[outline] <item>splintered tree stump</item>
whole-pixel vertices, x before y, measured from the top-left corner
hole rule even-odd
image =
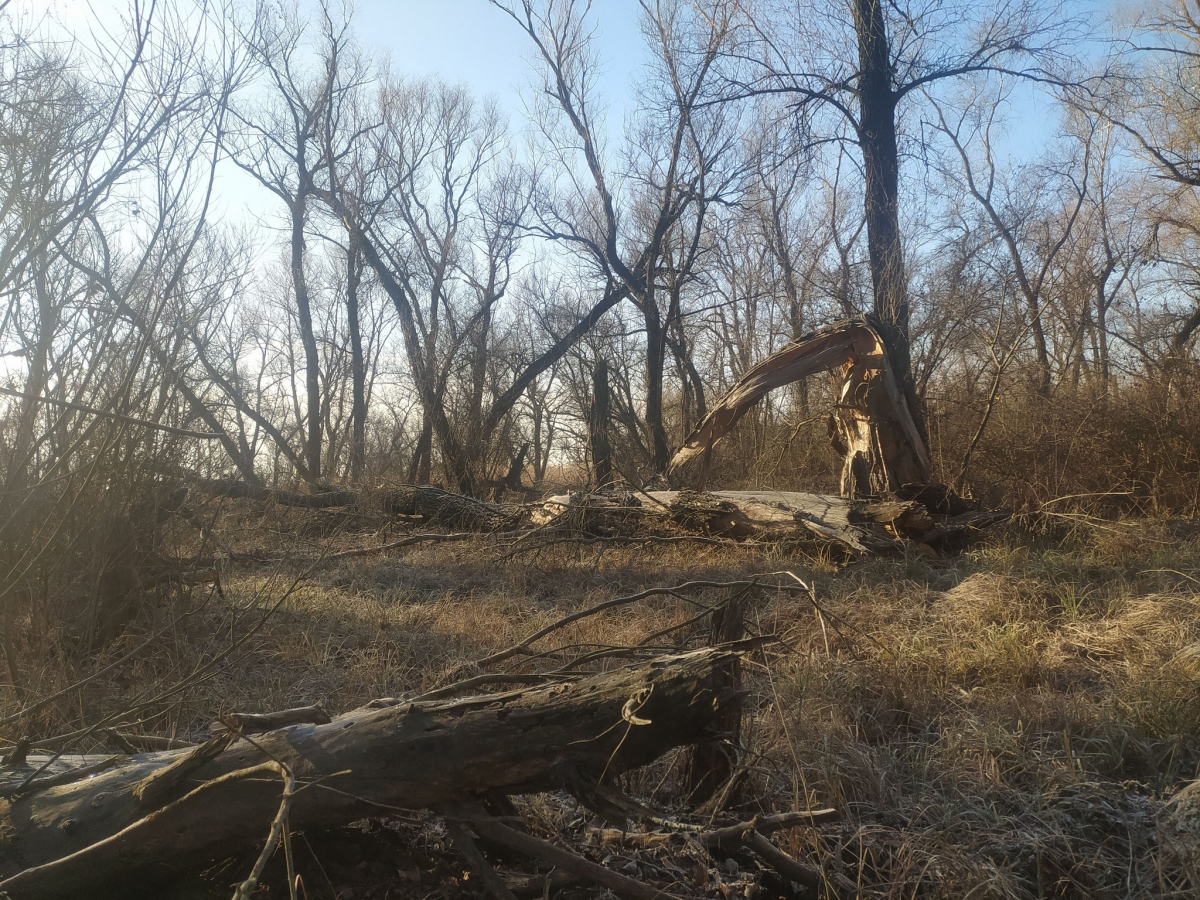
[[[929,483],[932,469],[924,439],[898,383],[879,332],[865,320],[850,320],[807,334],[753,366],[695,427],[668,467],[668,476],[674,484],[704,488],[714,447],[756,403],[773,390],[824,371],[835,373],[837,400],[832,415],[832,435],[835,448],[843,458],[842,494],[849,497],[868,497],[901,490],[905,485]]]
[[[125,758],[82,757],[71,761],[88,774],[49,786],[38,780],[17,789],[43,761],[34,756],[15,767],[0,767],[0,890],[15,900],[119,894],[134,883],[176,878],[208,860],[261,846],[280,807],[283,766],[294,775],[299,789],[290,802],[290,825],[299,828],[340,824],[389,808],[424,809],[469,804],[484,796],[564,789],[583,794],[627,770],[647,764],[671,748],[713,738],[740,695],[728,685],[727,670],[738,654],[733,648],[708,648],[581,680],[453,701],[404,703],[380,709],[360,709],[323,724],[299,724],[244,740],[227,733],[197,747]]]

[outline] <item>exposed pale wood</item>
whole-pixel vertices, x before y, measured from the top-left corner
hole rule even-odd
[[[324,725],[299,725],[233,743],[226,751],[189,774],[182,797],[148,813],[133,792],[145,779],[195,752],[195,748],[123,758],[106,772],[17,798],[0,799],[0,888],[14,899],[95,896],[130,879],[178,876],[189,867],[228,852],[259,846],[280,806],[279,778],[244,774],[276,760],[294,773],[299,787],[289,812],[293,827],[341,823],[387,808],[428,808],[465,801],[493,790],[509,793],[551,790],[588,783],[652,761],[668,749],[711,737],[713,722],[738,696],[723,685],[720,674],[737,652],[728,648],[706,648],[583,680],[447,702],[407,703],[382,709],[359,709]],[[637,718],[650,724],[633,725],[621,716],[631,696],[638,698]],[[95,756],[70,761],[91,764]]]
[[[664,527],[735,539],[778,540],[809,536],[814,540],[836,544],[857,554],[893,552],[903,549],[902,539],[920,541],[935,528],[935,521],[918,501],[873,501],[799,492],[757,490],[749,491],[651,491],[638,494],[598,493],[554,496],[547,500],[533,518],[547,525],[557,520],[574,522],[588,532],[603,534],[626,533],[651,534]]]
[[[858,320],[835,325],[803,336],[750,369],[698,424],[671,462],[667,472],[673,483],[703,488],[707,475],[707,462],[715,446],[759,400],[770,391],[823,371],[835,372],[841,384],[833,416],[837,434],[835,445],[845,460],[842,481],[843,495],[856,497],[876,496],[911,483],[927,484],[932,472],[927,449],[889,362],[879,333],[865,321]]]

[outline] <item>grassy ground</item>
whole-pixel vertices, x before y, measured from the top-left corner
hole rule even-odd
[[[1188,818],[1186,802],[1165,803],[1200,773],[1200,535],[1186,523],[1059,523],[1049,533],[1013,526],[957,559],[900,558],[841,565],[795,553],[672,545],[641,548],[560,547],[507,561],[484,539],[340,561],[319,560],[323,552],[382,541],[374,522],[246,506],[225,511],[210,534],[213,545],[245,551],[287,551],[301,562],[243,561],[227,572],[220,595],[205,588],[166,595],[98,656],[69,663],[70,635],[48,633],[26,650],[40,664],[40,694],[131,653],[110,672],[41,714],[34,734],[68,734],[119,710],[128,730],[193,735],[225,711],[267,711],[320,701],[335,714],[376,697],[429,689],[470,671],[473,661],[576,609],[625,593],[702,578],[728,581],[787,569],[813,586],[813,596],[767,587],[756,591],[748,614],[754,630],[778,634],[785,644],[752,657],[743,737],[753,768],[741,800],[747,811],[832,806],[844,813],[840,822],[776,836],[785,851],[841,869],[865,897],[1078,898],[1194,897],[1200,889],[1200,817]],[[475,888],[447,853],[436,822],[391,821],[312,836],[305,885],[311,898],[469,896]],[[594,848],[593,857],[647,876],[686,871],[685,896],[776,896],[781,889],[741,862],[670,861]],[[688,605],[662,596],[585,621],[560,641],[629,644],[695,615]],[[682,807],[679,755],[627,785],[647,803],[678,813]],[[524,805],[535,829],[577,833],[586,817],[561,797],[538,797]],[[235,866],[212,873],[216,883],[236,881]]]

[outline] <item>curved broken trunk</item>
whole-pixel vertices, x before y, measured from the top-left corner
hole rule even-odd
[[[644,665],[586,679],[446,702],[404,702],[384,708],[361,708],[323,724],[301,724],[255,736],[253,742],[225,733],[198,747],[129,757],[80,757],[30,780],[41,762],[34,757],[0,769],[0,892],[16,900],[105,895],[150,878],[173,878],[208,860],[261,845],[279,809],[285,783],[296,780],[288,815],[292,827],[331,825],[394,809],[424,809],[470,802],[483,796],[565,789],[584,795],[626,770],[647,764],[673,747],[713,738],[715,724],[739,698],[723,676],[737,649],[729,646],[658,658]]]
[[[927,449],[888,360],[883,341],[874,327],[859,319],[815,331],[795,341],[750,369],[694,429],[670,464],[667,475],[674,484],[704,489],[713,448],[762,397],[773,390],[823,371],[837,372],[841,383],[832,417],[835,447],[844,458],[841,489],[845,497],[868,497],[897,492],[906,485],[928,484],[932,471]]]

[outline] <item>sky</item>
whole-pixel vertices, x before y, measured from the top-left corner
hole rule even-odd
[[[528,39],[509,17],[486,0],[355,0],[351,5],[354,36],[369,54],[389,59],[394,72],[415,76],[436,76],[448,82],[465,84],[478,96],[492,96],[508,115],[515,132],[523,126],[525,103],[536,77]],[[639,0],[600,0],[595,7],[596,30],[594,40],[603,64],[597,89],[607,105],[610,138],[618,135],[630,101],[632,87],[648,56],[638,26]],[[126,15],[134,0],[16,0],[14,7],[18,16],[47,16],[85,42],[96,23],[112,25]],[[229,220],[248,222],[274,209],[272,198],[243,173],[228,170],[220,175],[213,211]],[[316,0],[301,0],[302,7],[316,9]],[[202,0],[176,0],[181,6]],[[143,9],[150,0],[141,0]]]
[[[389,58],[394,72],[418,76],[437,76],[449,82],[463,83],[477,95],[491,95],[508,114],[515,132],[523,126],[525,104],[536,76],[532,63],[530,42],[517,25],[487,0],[351,0],[355,37],[370,54]],[[609,146],[616,147],[624,119],[631,107],[633,87],[649,56],[638,27],[639,0],[596,0],[592,12],[595,28],[594,39],[602,64],[597,90],[608,107]],[[111,22],[129,9],[134,0],[16,0],[14,7],[27,15],[46,14],[85,40],[94,22]],[[1009,149],[1015,156],[1033,152],[1054,132],[1057,113],[1051,103],[1027,91],[1007,115]],[[222,176],[223,186],[218,188],[217,210],[237,220],[271,208],[271,200],[244,175],[231,173]],[[1069,7],[1101,18],[1121,0],[1067,0]],[[315,10],[316,0],[301,0],[302,5]],[[203,0],[175,0],[182,5]]]
[[[356,0],[351,6],[356,37],[368,51],[389,57],[396,71],[417,75],[436,75],[447,81],[464,83],[480,94],[492,94],[515,119],[522,113],[521,94],[529,85],[532,72],[529,42],[514,22],[487,0]],[[646,54],[638,27],[639,0],[601,0],[595,7],[596,31],[595,40],[605,66],[599,85],[601,93],[612,102],[619,116]],[[93,21],[110,22],[130,7],[132,0],[18,0],[14,7],[27,11],[43,10],[82,37]],[[302,0],[302,5],[315,9],[316,3]]]

